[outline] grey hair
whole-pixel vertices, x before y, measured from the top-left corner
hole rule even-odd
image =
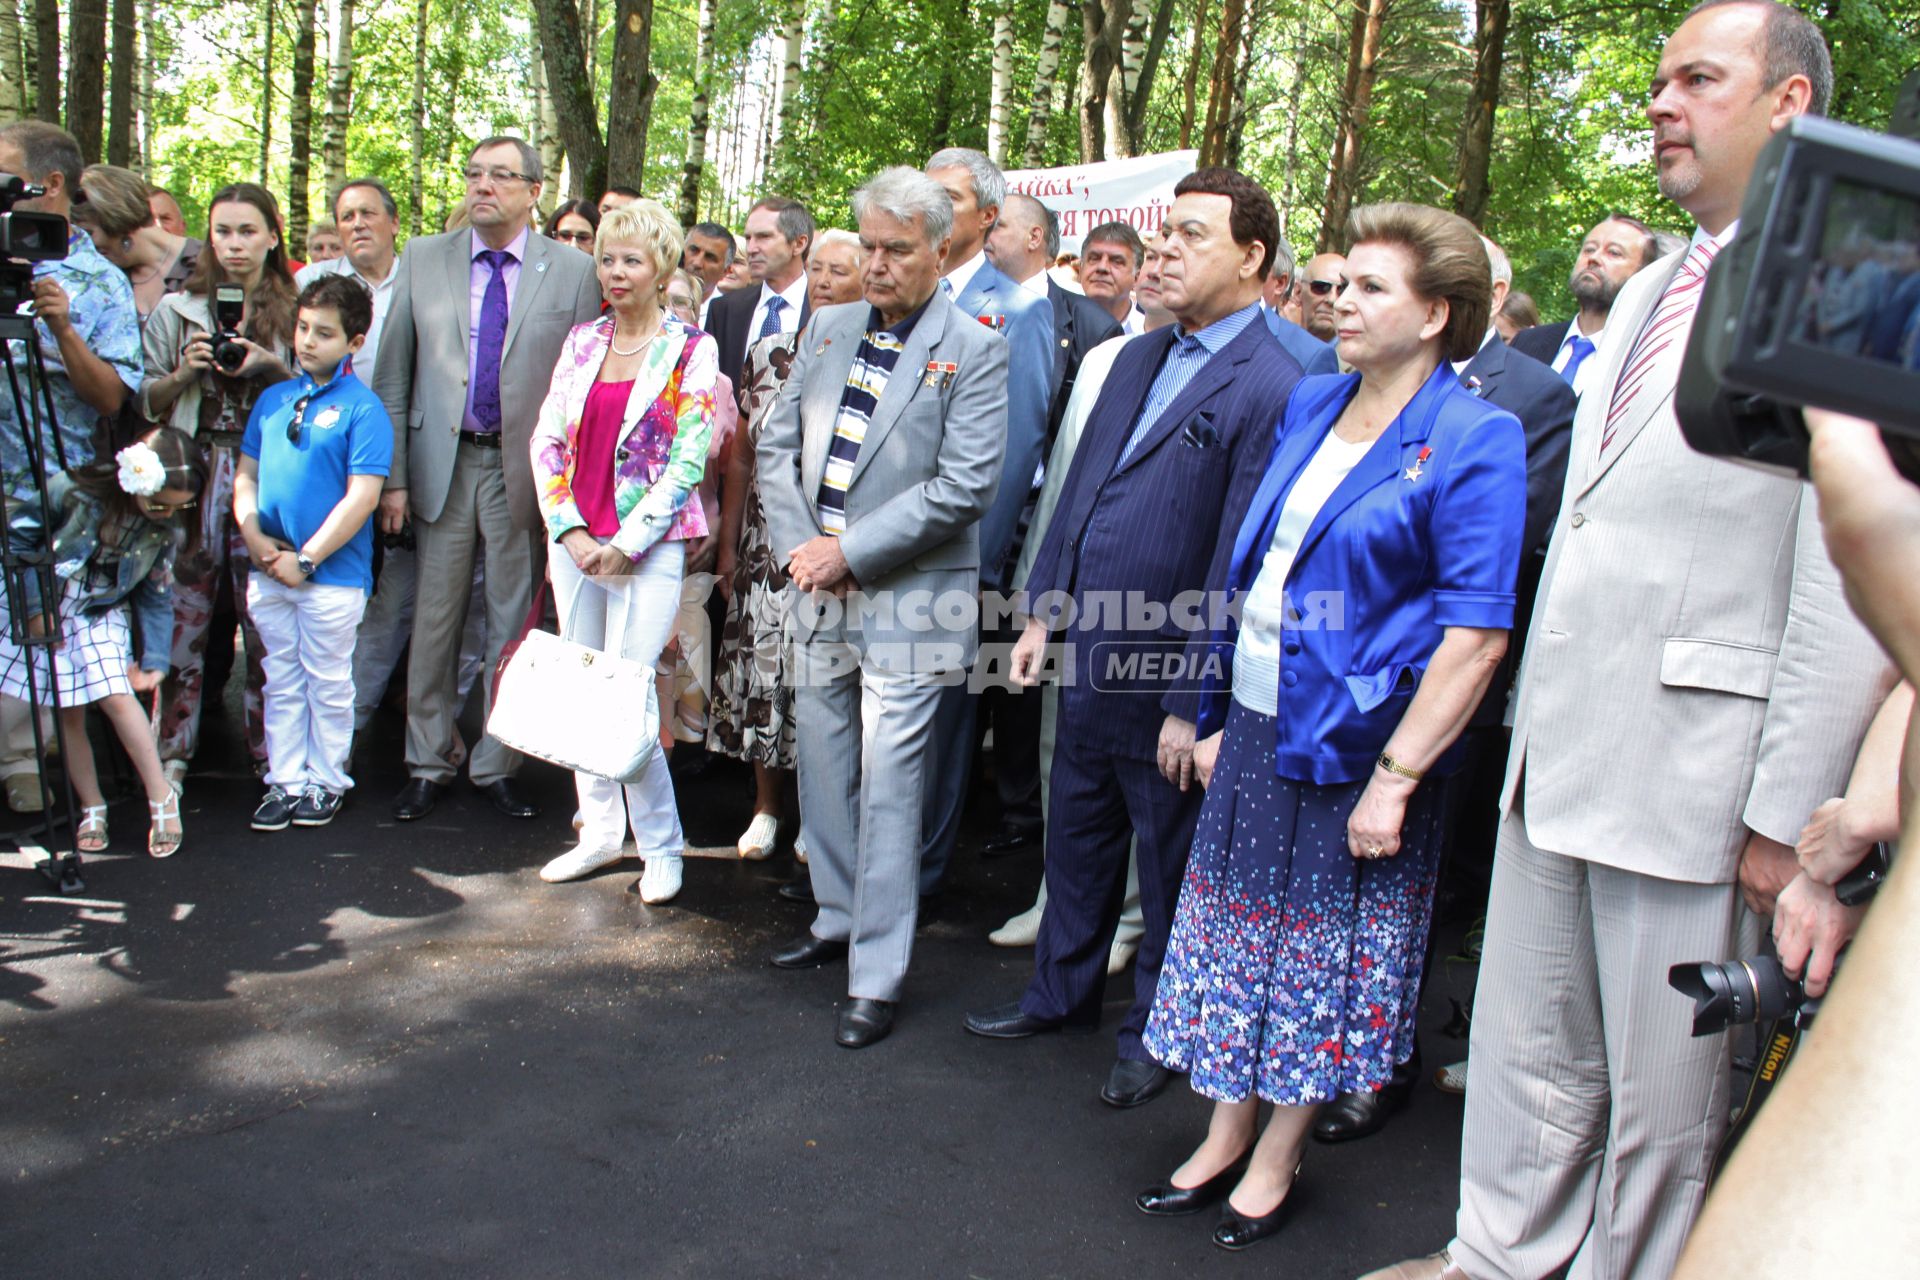
[[[1017,209],[1023,211],[1018,215],[1023,221],[1029,220],[1043,230],[1044,240],[1044,250],[1049,261],[1057,257],[1060,251],[1060,235],[1058,215],[1033,196],[1018,192],[1010,192],[1002,209],[1002,219]]]
[[[924,173],[906,166],[894,166],[880,171],[853,193],[851,200],[852,209],[857,220],[864,219],[869,212],[885,214],[907,224],[921,218],[927,244],[936,247],[951,234],[954,218],[952,202],[946,190]]]
[[[1688,239],[1671,232],[1658,230],[1652,233],[1655,247],[1653,255],[1648,258],[1646,265],[1657,259],[1685,250],[1689,244]]]
[[[531,183],[541,183],[543,179],[542,161],[539,151],[522,138],[514,135],[496,135],[481,140],[470,149],[466,163],[471,164],[474,156],[481,150],[503,145],[511,145],[517,148],[520,155],[521,171]]]
[[[1834,74],[1829,50],[1820,28],[1799,10],[1775,0],[1702,0],[1687,13],[1689,19],[1704,11],[1733,4],[1755,5],[1765,12],[1762,46],[1758,51],[1762,59],[1765,85],[1770,90],[1796,74],[1806,75],[1811,87],[1808,114],[1818,116],[1827,115],[1834,87]]]
[[[1273,261],[1269,274],[1270,279],[1288,281],[1290,285],[1297,271],[1295,255],[1289,244],[1283,239],[1273,247]]]
[[[1512,266],[1508,257],[1502,248],[1488,237],[1481,235],[1480,239],[1483,245],[1490,264],[1491,280],[1494,285],[1505,284],[1511,287],[1513,276]]]
[[[828,246],[838,246],[851,248],[857,256],[860,252],[860,242],[856,233],[841,228],[829,228],[819,232],[812,247],[815,249]]]
[[[925,166],[927,172],[945,168],[965,168],[971,178],[976,205],[983,209],[989,207],[999,208],[1007,198],[1007,186],[1004,173],[985,153],[971,148],[949,147],[934,154]]]

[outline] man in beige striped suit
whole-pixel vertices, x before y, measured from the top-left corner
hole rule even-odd
[[[1699,223],[1690,246],[1634,277],[1620,293],[1612,316],[1633,339],[1614,343],[1575,419],[1567,481],[1534,612],[1517,705],[1472,1038],[1457,1234],[1447,1251],[1375,1273],[1369,1280],[1536,1280],[1566,1267],[1573,1280],[1667,1277],[1697,1212],[1729,1109],[1726,1037],[1690,1039],[1690,1006],[1665,983],[1673,963],[1733,959],[1757,939],[1741,903],[1762,914],[1798,868],[1791,846],[1815,805],[1842,788],[1879,691],[1884,659],[1849,611],[1821,540],[1810,492],[1796,481],[1692,452],[1681,437],[1671,399],[1707,262],[1732,237],[1749,176],[1764,142],[1796,114],[1823,111],[1833,78],[1818,28],[1774,0],[1712,0],[1690,14],[1665,47],[1649,108],[1660,189]]]

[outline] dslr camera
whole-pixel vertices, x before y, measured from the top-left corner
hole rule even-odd
[[[0,173],[0,313],[11,314],[32,294],[32,263],[59,260],[67,256],[68,222],[59,215],[28,211],[14,211],[19,201],[45,195],[45,189],[12,174]]]
[[[230,376],[237,375],[248,355],[247,349],[238,341],[244,318],[246,295],[243,287],[236,284],[220,284],[215,286],[211,309],[214,327],[210,340],[212,344],[212,359],[221,370]]]
[[[1806,475],[1810,440],[1799,407],[1813,403],[1878,423],[1896,465],[1907,478],[1920,484],[1920,72],[1913,73],[1900,89],[1889,134],[1881,134],[1817,117],[1799,116],[1772,138],[1760,158],[1742,208],[1739,235],[1716,258],[1708,275],[1678,380],[1675,407],[1684,435],[1694,450]]]

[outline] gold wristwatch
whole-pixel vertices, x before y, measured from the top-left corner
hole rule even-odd
[[[1378,758],[1377,763],[1379,767],[1390,773],[1396,774],[1417,782],[1424,778],[1424,773],[1409,768],[1399,763],[1388,753],[1383,751]]]

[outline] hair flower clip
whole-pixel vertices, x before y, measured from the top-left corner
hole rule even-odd
[[[143,441],[137,441],[116,453],[119,485],[124,492],[137,497],[151,497],[166,486],[167,470],[154,450]]]

